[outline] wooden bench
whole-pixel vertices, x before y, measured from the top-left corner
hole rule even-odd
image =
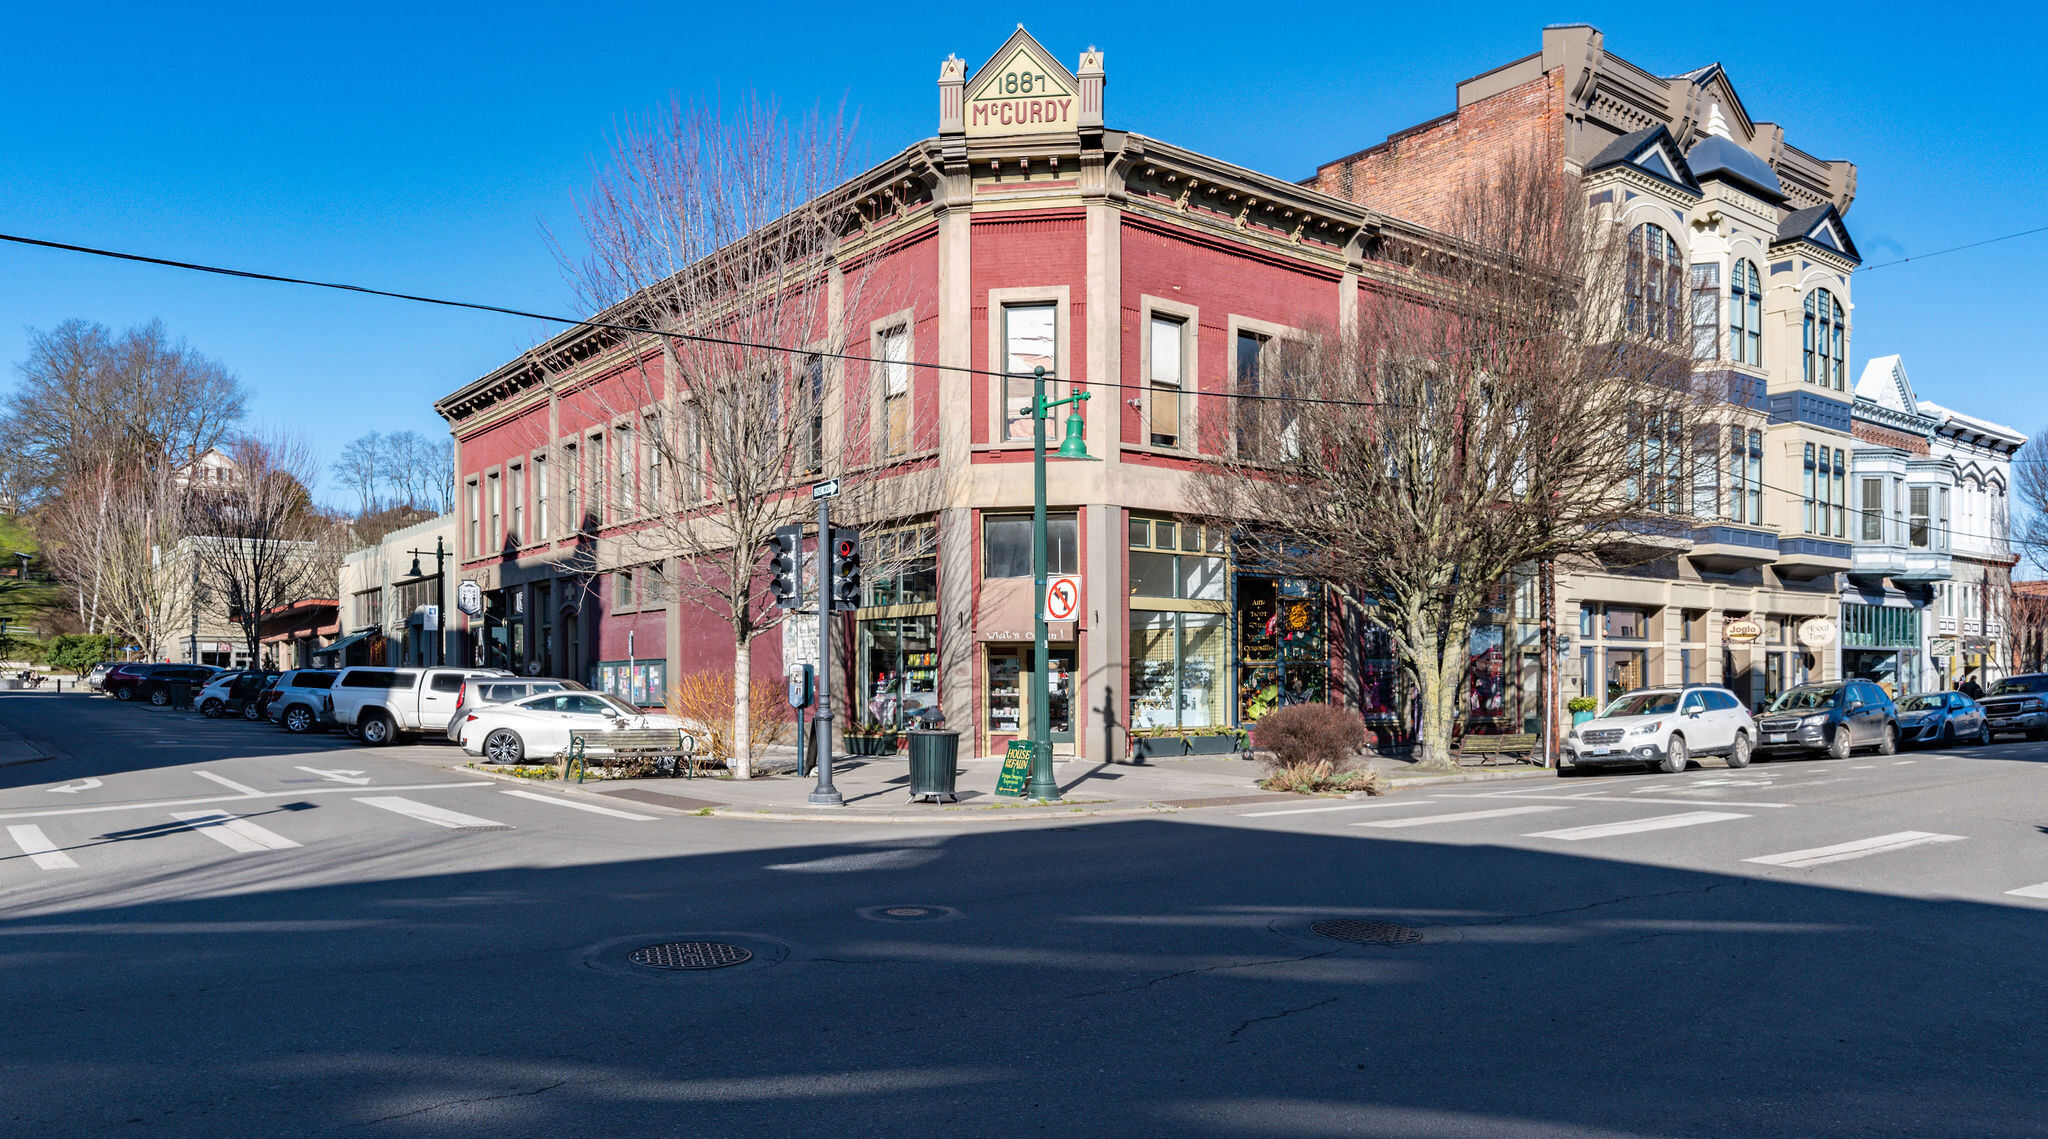
[[[1460,761],[1473,756],[1479,757],[1479,765],[1484,766],[1494,760],[1512,757],[1527,757],[1539,751],[1539,737],[1532,733],[1520,734],[1482,735],[1467,735],[1463,737],[1459,750]]]
[[[687,778],[695,778],[698,763],[712,764],[711,757],[698,755],[697,740],[687,732],[679,729],[628,729],[597,732],[572,732],[569,746],[559,757],[562,779],[567,780],[573,770],[579,783],[583,781],[593,760],[608,769],[621,769],[629,775],[646,773],[672,776],[680,772]]]

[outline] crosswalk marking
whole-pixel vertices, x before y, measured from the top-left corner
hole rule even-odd
[[[2048,881],[2040,884],[2007,891],[2007,895],[2034,898],[2048,899]]]
[[[1722,821],[1741,819],[1751,817],[1744,814],[1708,811],[1695,811],[1613,823],[1592,825],[1534,833],[1522,837],[1547,838],[1574,841],[1669,829]]]
[[[1950,835],[1915,831],[1905,831],[1816,848],[1749,858],[1743,861],[1792,868],[1801,868],[1870,856],[1925,844],[1961,841],[1965,836]]]
[[[508,795],[623,819],[638,821],[655,821],[656,817],[573,800],[553,795],[547,795],[520,789],[508,789],[501,792]]]
[[[248,796],[258,796],[263,794],[260,790],[205,770],[194,770],[192,774],[226,787]]]
[[[9,835],[25,854],[29,855],[37,867],[44,870],[77,869],[78,865],[71,857],[60,850],[48,839],[40,827],[33,825],[17,825],[7,827]]]
[[[506,824],[436,807],[397,796],[358,797],[355,801],[449,829],[476,827],[504,828]]]
[[[1335,805],[1311,807],[1303,807],[1255,812],[1241,814],[1239,817],[1253,818],[1374,808],[1409,805],[1434,802],[1430,799],[1395,799],[1370,802],[1358,802]]]
[[[1349,824],[1353,826],[1377,828],[1400,828],[1439,823],[1477,820],[1569,809],[1562,806],[1534,805],[1524,806],[1380,820]]]
[[[199,811],[195,812],[172,812],[173,817],[189,824],[190,828],[240,853],[246,853],[293,848],[300,845],[245,819],[218,811]]]

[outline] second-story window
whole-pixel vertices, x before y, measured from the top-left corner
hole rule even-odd
[[[1005,356],[1004,441],[1029,443],[1034,439],[1033,403],[1035,387],[1034,368],[1043,367],[1050,376],[1056,368],[1056,306],[1050,303],[1003,306]],[[1060,398],[1048,383],[1047,399]]]
[[[633,434],[629,428],[621,426],[614,429],[612,444],[616,469],[616,491],[614,497],[616,517],[622,519],[634,516],[639,512],[635,487],[635,464],[633,443]]]
[[[544,540],[550,537],[552,490],[550,483],[550,469],[545,455],[535,455],[532,461],[532,476],[535,500],[535,539]]]
[[[643,416],[642,429],[642,442],[643,480],[641,492],[644,512],[653,513],[662,509],[662,496],[665,484],[663,467],[666,460],[664,452],[669,440],[660,432],[664,422],[656,415]]]
[[[1908,489],[1909,506],[1908,513],[1908,544],[1914,548],[1928,550],[1933,544],[1932,503],[1932,488],[1924,486],[1913,486]]]
[[[586,517],[590,522],[589,529],[595,529],[605,523],[607,516],[607,491],[609,480],[605,459],[605,437],[601,434],[594,434],[588,437],[586,461],[588,470],[588,488],[586,510]]]
[[[1239,456],[1256,457],[1263,451],[1265,442],[1262,427],[1267,418],[1263,401],[1257,398],[1261,393],[1261,378],[1270,337],[1249,331],[1240,331],[1237,335],[1234,354],[1235,390],[1246,398],[1235,400],[1238,426],[1236,443]]]
[[[881,433],[884,453],[890,455],[900,454],[908,450],[911,430],[910,393],[909,331],[900,326],[883,333],[879,340],[883,429]],[[1052,306],[1043,306],[1049,314]]]
[[[824,466],[825,362],[821,356],[811,356],[806,359],[804,370],[805,396],[808,406],[807,473],[822,473]]]
[[[467,530],[467,552],[471,558],[482,557],[483,549],[481,534],[481,504],[478,479],[469,479],[465,485],[465,510]]]
[[[1845,390],[1846,357],[1845,350],[1846,325],[1844,308],[1829,290],[1823,288],[1810,291],[1805,301],[1802,327],[1805,381],[1836,390]]]
[[[1626,262],[1626,309],[1630,330],[1654,340],[1677,341],[1682,333],[1680,301],[1683,292],[1684,260],[1676,241],[1661,226],[1645,223],[1632,230],[1628,238]]]
[[[1728,468],[1730,491],[1728,508],[1730,521],[1751,525],[1762,525],[1762,448],[1761,431],[1736,426],[1729,429],[1730,442]]]
[[[1729,351],[1733,362],[1761,366],[1762,292],[1759,273],[1755,264],[1746,258],[1735,262],[1730,282],[1729,309]]]
[[[526,471],[522,464],[513,464],[508,467],[509,494],[508,539],[512,545],[523,545],[526,541],[524,508],[526,488]]]
[[[1885,519],[1883,478],[1867,478],[1860,479],[1860,540],[1866,543],[1883,543],[1883,524]]]
[[[488,509],[488,520],[487,539],[494,550],[502,547],[504,532],[502,527],[503,513],[503,490],[501,476],[495,472],[486,476]]]
[[[1186,325],[1185,320],[1154,314],[1149,321],[1149,441],[1153,446],[1178,447],[1182,432],[1183,350]]]
[[[571,442],[563,445],[564,467],[562,474],[564,482],[565,522],[572,532],[579,532],[584,529],[582,483],[582,457],[578,444]]]
[[[1816,536],[1842,538],[1847,536],[1846,513],[1846,457],[1841,449],[1807,443],[1804,447],[1802,466],[1805,532]]]

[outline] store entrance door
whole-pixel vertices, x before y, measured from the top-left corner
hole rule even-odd
[[[1035,679],[1034,650],[1030,645],[990,645],[987,650],[985,682],[989,747],[992,752],[1009,739],[1026,739],[1031,735],[1030,704]],[[1075,737],[1075,647],[1071,644],[1049,646],[1048,735],[1056,753],[1073,753]]]

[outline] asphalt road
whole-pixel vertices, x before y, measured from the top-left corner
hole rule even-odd
[[[374,750],[90,698],[0,696],[0,724],[61,755],[0,773],[0,1132],[9,1135],[465,1135],[2028,1136],[2047,1134],[2048,1006],[2048,747],[2018,743],[1955,752],[1440,787],[1382,799],[1049,824],[854,825],[703,818],[620,802],[612,815],[567,805],[593,802],[448,772],[445,746]],[[628,951],[674,940],[739,945],[753,957],[728,968],[663,972],[631,966]],[[1358,945],[1318,935],[1310,924],[1340,918],[1417,931],[1409,945]]]

